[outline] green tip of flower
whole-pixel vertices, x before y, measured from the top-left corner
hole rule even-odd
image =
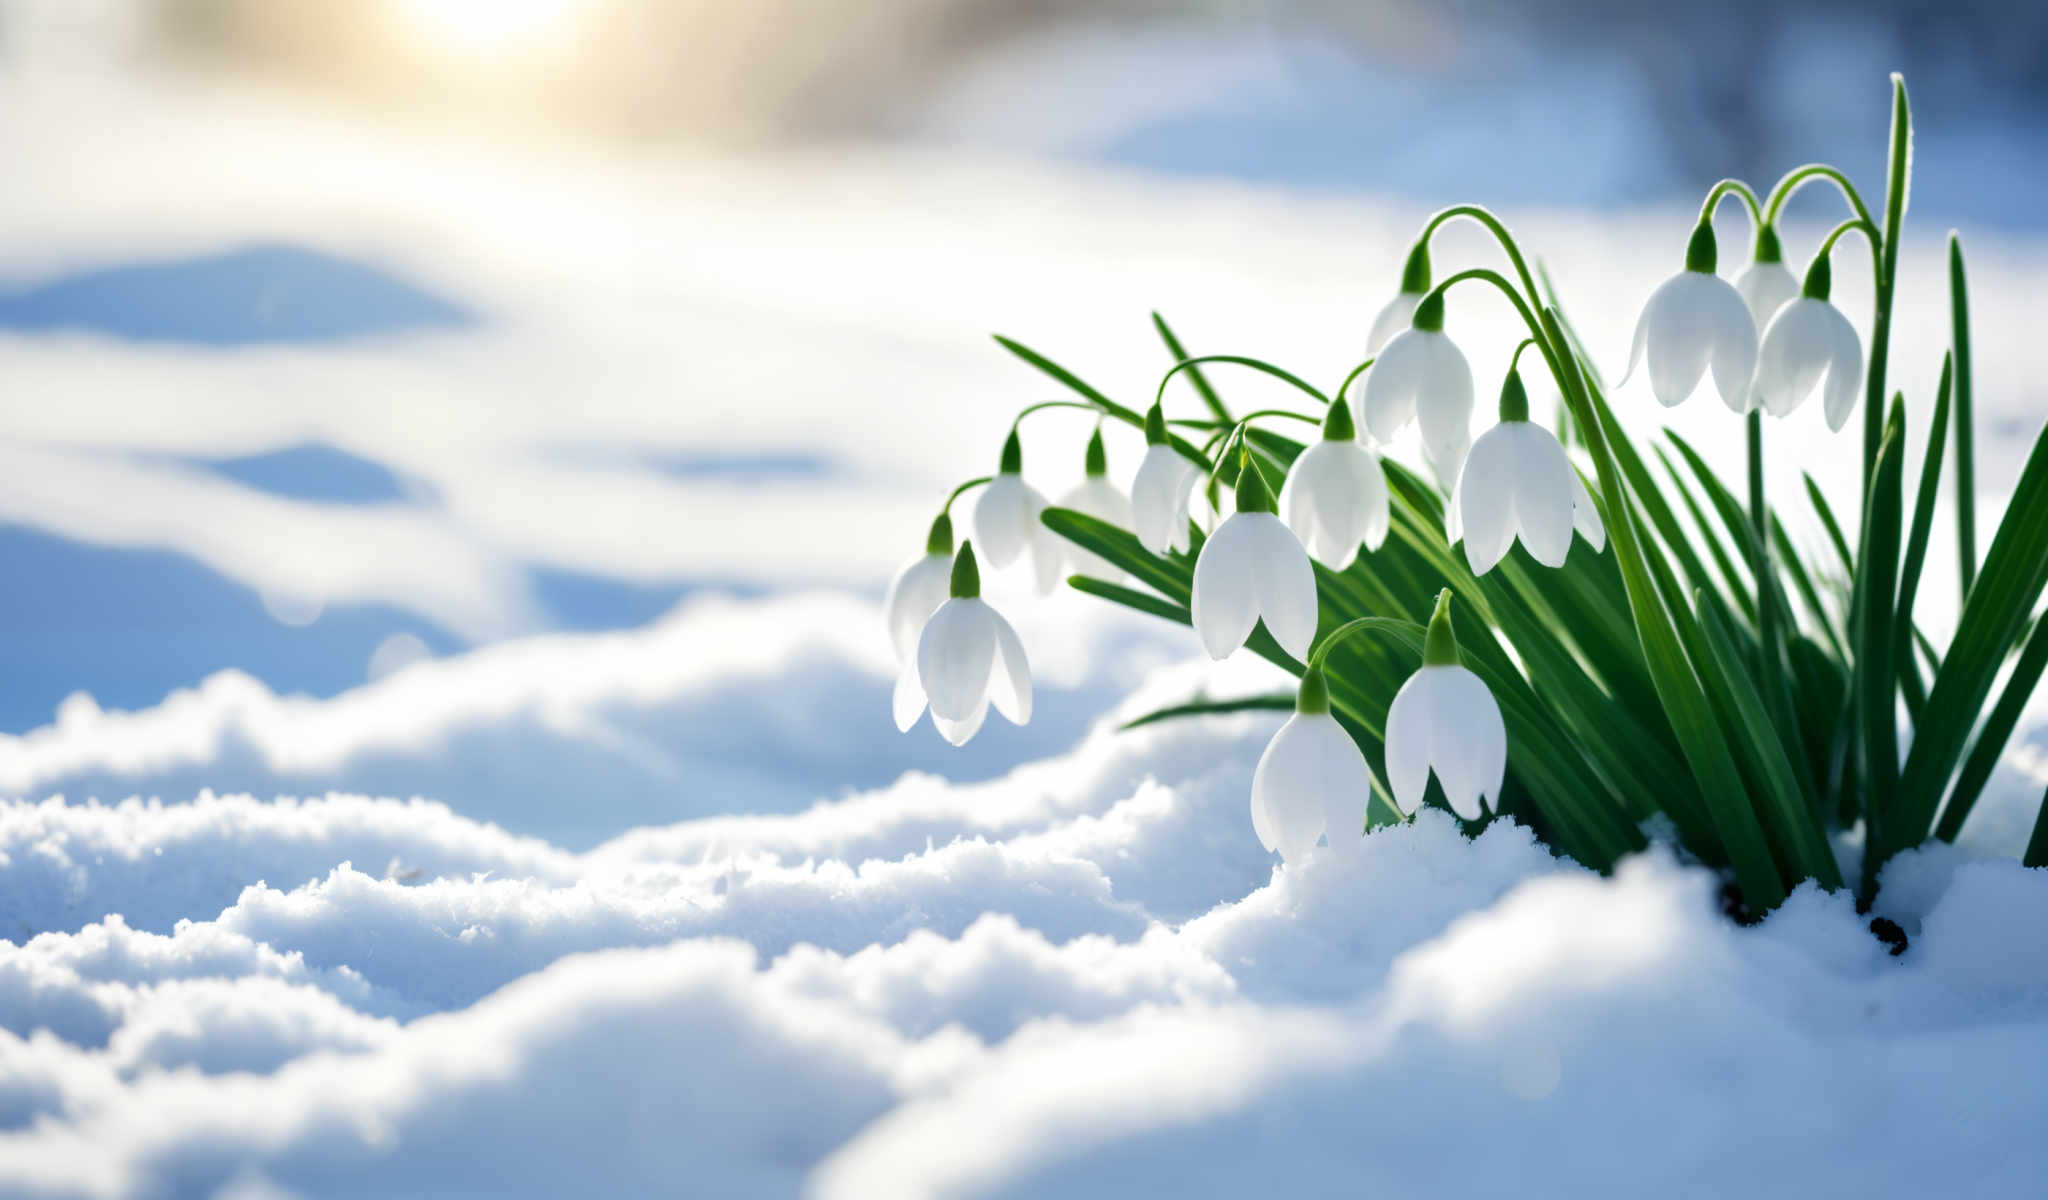
[[[1423,651],[1424,666],[1443,666],[1458,665],[1460,661],[1450,614],[1451,591],[1447,588],[1440,591],[1427,631]]]
[[[1442,293],[1432,290],[1419,302],[1411,320],[1412,328],[1426,332],[1441,332],[1444,326],[1444,301]]]
[[[1831,290],[1831,264],[1829,254],[1823,253],[1816,256],[1805,277],[1802,293],[1804,297],[1826,301],[1829,297]]]
[[[1278,513],[1272,492],[1260,469],[1247,449],[1240,453],[1239,471],[1235,489],[1236,510],[1242,513]]]
[[[1418,241],[1409,253],[1403,271],[1401,289],[1403,293],[1420,295],[1429,291],[1432,284],[1432,274],[1427,239]]]
[[[962,543],[953,564],[951,576],[950,595],[954,598],[978,598],[980,584],[977,562],[971,547],[971,541]]]
[[[1709,274],[1715,273],[1718,265],[1718,250],[1715,235],[1710,221],[1702,220],[1693,230],[1686,249],[1685,270]]]
[[[1777,231],[1773,225],[1765,224],[1758,227],[1755,238],[1753,254],[1753,261],[1760,263],[1775,263],[1783,261],[1783,250]]]
[[[1500,421],[1505,422],[1515,421],[1524,422],[1528,421],[1529,405],[1527,392],[1518,370],[1511,368],[1505,377],[1500,393],[1498,411]]]
[[[1088,442],[1085,454],[1085,474],[1090,478],[1107,476],[1106,452],[1099,424]]]
[[[954,547],[954,535],[949,513],[941,512],[931,525],[927,541],[927,554],[938,554],[951,555]]]
[[[1310,667],[1303,674],[1297,692],[1296,712],[1305,715],[1317,715],[1328,714],[1331,708],[1326,677],[1320,668]]]
[[[1017,430],[1013,427],[1006,440],[1002,452],[999,469],[1000,474],[1021,474],[1021,442]]]
[[[1145,437],[1148,445],[1163,445],[1169,443],[1166,424],[1161,403],[1155,402],[1147,412],[1145,420]]]
[[[1323,439],[1330,441],[1355,441],[1357,437],[1355,421],[1351,414],[1349,402],[1340,396],[1330,403],[1323,427]]]

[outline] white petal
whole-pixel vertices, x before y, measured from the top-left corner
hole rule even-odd
[[[919,679],[935,717],[958,722],[966,719],[987,700],[988,684],[996,652],[996,636],[992,610],[979,598],[950,598],[929,620],[920,639],[917,658]]]
[[[1425,452],[1441,474],[1449,463],[1460,462],[1471,443],[1470,423],[1474,402],[1474,388],[1471,370],[1462,352],[1449,337],[1439,332],[1427,334],[1428,369],[1414,403]]]
[[[991,671],[989,687],[990,698],[997,710],[1014,724],[1022,726],[1030,721],[1033,705],[1033,693],[1028,661],[1020,640],[1007,620],[991,607],[989,611],[997,651]]]
[[[1268,849],[1278,849],[1286,861],[1299,861],[1313,849],[1318,838],[1328,832],[1338,836],[1362,828],[1370,777],[1364,758],[1336,720],[1328,714],[1297,714],[1282,727],[1263,753],[1254,774],[1252,804],[1254,827]],[[1342,824],[1330,824],[1334,813]],[[1355,808],[1357,820],[1349,819]]]
[[[1512,429],[1516,423],[1503,423],[1486,432],[1473,447],[1456,493],[1467,561],[1474,575],[1483,575],[1498,563],[1512,544],[1517,526],[1516,501],[1521,466]]]
[[[892,695],[892,712],[897,728],[902,732],[907,732],[914,727],[926,706],[925,694],[918,680],[915,663],[906,663],[899,673]]]
[[[978,706],[970,716],[961,721],[954,721],[939,717],[937,713],[933,714],[934,725],[945,739],[954,746],[963,745],[974,736],[985,721],[989,706],[986,701]]]
[[[1430,771],[1431,733],[1430,719],[1433,708],[1433,685],[1437,677],[1434,669],[1426,667],[1419,670],[1402,685],[1390,705],[1384,731],[1385,761],[1389,785],[1402,811],[1412,814],[1420,808],[1424,800]]]
[[[1825,414],[1831,430],[1838,431],[1844,426],[1855,406],[1858,394],[1862,386],[1864,365],[1860,340],[1847,318],[1832,305],[1827,305],[1832,349],[1825,393]]]
[[[926,554],[912,561],[892,581],[885,602],[885,611],[893,645],[900,662],[910,662],[914,657],[919,637],[928,618],[949,597],[952,556],[943,554]]]
[[[1759,336],[1767,329],[1771,319],[1782,306],[1798,296],[1800,290],[1798,280],[1782,261],[1767,263],[1753,261],[1736,280],[1735,286],[1752,318],[1753,325]]]
[[[1313,644],[1319,616],[1317,590],[1313,566],[1299,540],[1275,515],[1263,513],[1238,514],[1233,520],[1250,523],[1249,545],[1253,556],[1253,579],[1259,611],[1271,636],[1294,658],[1305,661]]]
[[[1504,727],[1496,701],[1480,679],[1464,666],[1423,667],[1422,673],[1436,673],[1437,678],[1430,687],[1431,761],[1451,809],[1469,821],[1482,816],[1481,797],[1497,801],[1505,770],[1506,748]]]
[[[1414,312],[1423,295],[1404,291],[1396,293],[1379,312],[1372,324],[1368,335],[1366,352],[1368,356],[1377,355],[1391,339],[1410,326]]]
[[[1385,470],[1378,453],[1361,445],[1359,449],[1359,481],[1363,491],[1361,509],[1364,520],[1360,539],[1367,548],[1376,550],[1384,544],[1390,530],[1390,495],[1385,476]]]
[[[1647,336],[1646,357],[1653,393],[1661,405],[1677,407],[1693,393],[1705,371],[1713,343],[1703,290],[1716,281],[1704,274],[1687,270],[1681,272],[1656,289],[1646,307]]]
[[[1388,497],[1382,468],[1375,453],[1357,442],[1319,440],[1299,455],[1289,472],[1280,497],[1280,508],[1286,523],[1312,555],[1335,570],[1344,570],[1355,560],[1360,543],[1370,540],[1376,547],[1384,539],[1388,520]]]
[[[1753,400],[1752,385],[1757,362],[1758,335],[1754,321],[1740,294],[1731,286],[1717,277],[1705,277],[1713,286],[1701,289],[1700,304],[1711,329],[1712,345],[1711,363],[1715,386],[1727,407],[1738,414],[1747,412]]]
[[[1133,530],[1144,547],[1153,554],[1164,555],[1170,550],[1186,550],[1189,498],[1197,480],[1195,467],[1170,446],[1154,445],[1148,447],[1134,480],[1132,490]]]
[[[1039,525],[1039,515],[1046,506],[1045,498],[1014,474],[1003,473],[987,484],[977,498],[973,516],[974,539],[978,552],[989,565],[1000,569],[1013,563],[1031,544],[1034,528]]]
[[[1462,515],[1462,479],[1453,485],[1448,502],[1445,507],[1445,533],[1447,545],[1455,545],[1462,540],[1464,534]]]
[[[1625,385],[1633,376],[1644,357],[1647,344],[1651,313],[1650,304],[1646,302],[1645,308],[1639,316],[1632,338],[1630,354],[1627,367],[1616,387]],[[1652,300],[1659,294],[1653,291]]]
[[[1036,586],[1041,595],[1051,594],[1066,574],[1068,555],[1081,553],[1078,547],[1073,547],[1040,521],[1036,521],[1029,532],[1028,541]]]
[[[1573,490],[1577,477],[1561,444],[1548,429],[1530,421],[1508,423],[1517,461],[1515,512],[1522,544],[1536,561],[1551,568],[1562,567],[1569,553],[1573,528]]]
[[[1415,417],[1417,398],[1430,364],[1429,334],[1411,327],[1395,336],[1379,354],[1373,366],[1366,371],[1359,409],[1354,415],[1360,425],[1381,443],[1390,442]]]
[[[1827,368],[1832,350],[1828,303],[1802,296],[1782,308],[1767,329],[1759,354],[1757,385],[1765,410],[1780,418],[1794,411],[1804,401]]]
[[[1596,553],[1604,549],[1606,541],[1604,525],[1596,504],[1578,472],[1574,470],[1572,474],[1573,498],[1573,524],[1578,533]]]
[[[1205,649],[1213,659],[1223,659],[1243,645],[1260,619],[1254,575],[1257,566],[1250,518],[1265,514],[1235,514],[1225,519],[1204,543],[1193,574],[1191,619]]]
[[[1133,529],[1132,505],[1128,498],[1104,477],[1092,475],[1064,494],[1058,502],[1059,506],[1089,515],[1126,530]],[[1060,546],[1063,559],[1075,572],[1112,582],[1123,580],[1123,572],[1095,553],[1065,542],[1054,535],[1054,542]]]

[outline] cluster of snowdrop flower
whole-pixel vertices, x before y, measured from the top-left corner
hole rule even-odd
[[[1347,622],[1318,641],[1319,601],[1315,562],[1340,573],[1389,537],[1389,488],[1381,450],[1413,423],[1424,455],[1447,494],[1444,534],[1478,577],[1494,569],[1518,540],[1536,563],[1561,568],[1576,534],[1597,554],[1607,544],[1601,511],[1556,433],[1532,421],[1518,360],[1534,338],[1518,347],[1500,388],[1496,422],[1473,439],[1474,381],[1465,355],[1445,331],[1445,294],[1452,283],[1493,273],[1469,270],[1432,285],[1428,237],[1448,216],[1472,216],[1512,242],[1485,210],[1463,205],[1434,217],[1408,258],[1399,291],[1371,324],[1364,361],[1319,416],[1279,413],[1319,424],[1320,436],[1293,459],[1276,494],[1245,438],[1256,413],[1199,450],[1171,435],[1160,398],[1142,418],[1146,445],[1128,497],[1109,482],[1100,424],[1108,406],[1055,401],[1038,407],[1097,408],[1083,482],[1059,504],[1130,532],[1150,555],[1183,556],[1198,544],[1188,615],[1203,648],[1218,661],[1243,648],[1259,626],[1302,668],[1294,713],[1265,749],[1252,782],[1251,825],[1264,846],[1297,861],[1323,838],[1362,828],[1375,781],[1364,754],[1332,713],[1324,656],[1368,622]],[[894,702],[898,727],[908,731],[928,706],[938,731],[957,746],[974,736],[991,705],[1016,724],[1029,720],[1032,687],[1025,652],[1010,624],[980,597],[978,556],[997,569],[1028,558],[1041,591],[1050,591],[1068,570],[1114,582],[1122,572],[1053,532],[1042,519],[1049,501],[1023,479],[1021,441],[1013,424],[996,474],[960,485],[932,525],[925,552],[896,575],[885,606],[901,669]],[[1829,235],[1801,285],[1784,264],[1773,225],[1759,217],[1754,260],[1733,285],[1719,277],[1711,217],[1718,186],[1687,243],[1683,270],[1652,292],[1635,329],[1627,376],[1646,368],[1652,394],[1667,408],[1690,398],[1710,369],[1715,389],[1733,412],[1788,415],[1826,378],[1826,419],[1838,430],[1853,409],[1863,367],[1858,335],[1829,300],[1829,252],[1849,224]],[[1446,589],[1427,623],[1420,667],[1394,695],[1383,726],[1388,791],[1404,813],[1421,806],[1432,773],[1449,808],[1474,821],[1499,801],[1508,751],[1502,712],[1484,681],[1461,663]],[[971,541],[955,547],[950,506],[976,486]],[[1212,515],[1204,532],[1191,514],[1206,477]],[[1216,478],[1233,460],[1237,474],[1226,516]]]

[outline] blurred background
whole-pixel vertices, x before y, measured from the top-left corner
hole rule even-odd
[[[962,755],[889,728],[879,597],[953,481],[989,468],[1011,412],[1051,392],[985,336],[1016,335],[1139,406],[1168,362],[1147,317],[1164,309],[1195,352],[1258,353],[1333,384],[1354,361],[1416,227],[1432,208],[1473,199],[1501,210],[1554,272],[1569,306],[1618,373],[1636,308],[1678,261],[1696,197],[1724,174],[1767,184],[1800,161],[1832,160],[1881,196],[1889,70],[1907,73],[1919,131],[1894,379],[1924,399],[1946,340],[1940,239],[1959,225],[1974,255],[1984,502],[1994,509],[2042,418],[2039,285],[2048,274],[2041,205],[2048,161],[2048,7],[1982,0],[1647,5],[1600,1],[1162,3],[1053,0],[3,0],[0,31],[0,792],[186,798],[194,788],[415,790],[571,843],[640,821],[801,803],[915,768],[984,776],[1071,740],[1149,671],[1193,647],[1067,599],[1018,602],[1050,702],[1029,731],[993,725]],[[1797,415],[1772,486],[1796,489],[1798,468],[1853,488],[1853,446]],[[1027,472],[1051,495],[1078,478],[1086,422],[1049,414],[1027,432]],[[1471,296],[1452,318],[1488,396],[1516,336],[1496,302]],[[1817,188],[1792,206],[1787,249],[1803,258],[1839,209]],[[1702,400],[1674,417],[1718,453],[1734,453],[1740,427]],[[1867,322],[1867,272],[1860,258],[1836,271],[1845,311]],[[1727,270],[1748,234],[1732,205],[1722,213]],[[1114,475],[1135,468],[1137,437],[1113,434]],[[1438,262],[1490,251],[1453,230]],[[1230,379],[1233,398],[1264,400],[1258,380]]]

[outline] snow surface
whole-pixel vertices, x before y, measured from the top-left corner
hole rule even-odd
[[[2013,934],[2048,922],[2048,871],[2025,870],[1979,831],[2021,828],[2042,783],[2018,761],[1999,772],[1970,846],[1912,853],[1891,866],[1881,907],[1912,939],[1904,957],[1890,958],[1845,897],[1804,889],[1759,928],[1739,929],[1718,913],[1713,877],[1658,847],[1605,879],[1549,855],[1521,828],[1499,823],[1469,841],[1440,813],[1278,867],[1249,831],[1249,774],[1279,715],[1250,713],[1114,731],[1113,720],[1209,672],[1195,663],[1165,670],[1072,748],[979,783],[918,773],[799,812],[718,816],[635,829],[579,853],[427,802],[348,796],[0,804],[0,1183],[0,1192],[57,1195],[547,1195],[595,1191],[904,1196],[1325,1193],[1484,1194],[1518,1186],[1596,1194],[2022,1194],[2048,1165],[2037,1131],[2048,1110],[2048,942]],[[304,701],[302,721],[335,720],[359,700]],[[731,615],[713,606],[674,619],[716,627]],[[538,654],[510,659],[546,679],[555,664]],[[630,675],[644,655],[592,656]]]

